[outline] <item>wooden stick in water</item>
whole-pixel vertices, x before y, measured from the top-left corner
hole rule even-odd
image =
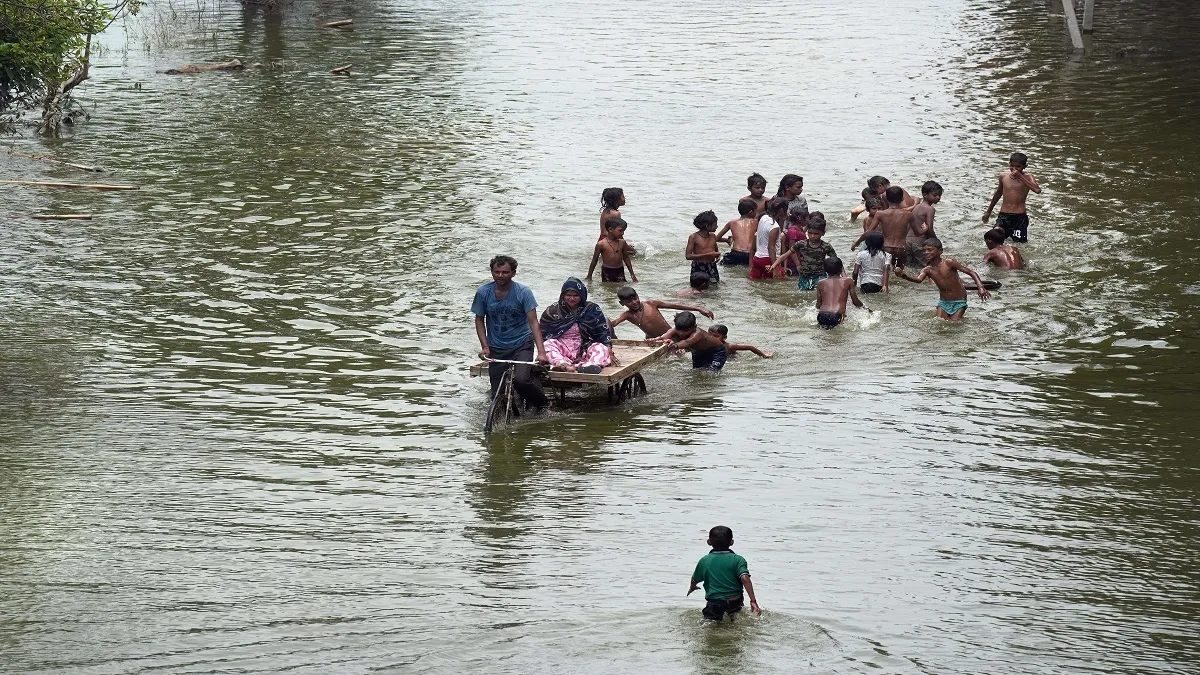
[[[355,64],[349,64],[333,68],[330,72],[336,74],[350,75],[349,71],[353,66]]]
[[[353,24],[353,19],[343,19],[329,22],[321,25],[320,27],[325,28],[332,28],[341,27]]]
[[[38,214],[31,216],[35,219],[40,220],[92,220],[92,214]]]
[[[102,172],[101,168],[68,162],[44,155],[27,153],[10,148],[6,151],[10,154],[31,159],[35,159],[54,163],[90,172]]]
[[[5,184],[35,186],[50,187],[79,188],[106,190],[138,190],[139,186],[121,185],[87,184],[56,182],[22,181],[16,180],[0,180],[0,184]]]

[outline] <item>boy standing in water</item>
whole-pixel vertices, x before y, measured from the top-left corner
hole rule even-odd
[[[688,311],[675,314],[674,322],[675,327],[655,341],[667,343],[671,350],[676,351],[691,350],[693,369],[702,369],[712,372],[718,372],[725,364],[727,357],[727,351],[723,342],[711,333],[697,329],[695,315]]]
[[[756,214],[758,206],[752,199],[744,198],[738,202],[739,218],[728,222],[717,234],[717,241],[731,244],[731,250],[721,259],[721,264],[728,266],[748,266],[754,247],[757,222]],[[728,232],[732,237],[725,237]]]
[[[691,577],[687,596],[699,588],[700,583],[704,585],[706,605],[702,612],[704,618],[714,621],[722,621],[725,614],[729,614],[732,621],[743,606],[743,587],[749,596],[752,611],[761,615],[761,609],[757,603],[746,560],[732,551],[733,537],[732,530],[726,526],[711,527],[707,543],[713,549],[699,561]]]
[[[761,175],[757,173],[752,173],[747,180],[747,186],[750,194],[742,199],[748,199],[754,203],[756,207],[755,218],[759,218],[766,213],[766,204],[768,200],[764,195],[767,185],[766,179]]]
[[[927,181],[922,186],[922,201],[915,206],[911,215],[909,231],[906,236],[906,245],[908,260],[914,264],[924,266],[927,262],[923,253],[923,245],[925,240],[931,237],[936,237],[933,226],[936,213],[935,205],[940,202],[943,191],[942,187],[936,181]]]
[[[1006,232],[998,227],[987,231],[984,235],[985,244],[989,250],[983,260],[985,264],[994,264],[1004,269],[1022,269],[1024,265],[1023,257],[1018,247],[1003,244],[1006,238]]]
[[[822,240],[827,225],[821,211],[811,214],[806,232],[806,240],[794,244],[788,253],[778,258],[771,268],[791,260],[795,260],[797,271],[797,285],[799,290],[806,291],[814,290],[819,282],[825,278],[824,260],[829,257],[837,257],[832,245]]]
[[[691,261],[691,271],[693,275],[700,273],[706,274],[711,284],[720,282],[719,273],[719,268],[716,262],[720,255],[717,238],[715,234],[718,220],[714,212],[710,210],[698,214],[692,222],[698,231],[690,235],[685,250],[685,258]]]
[[[982,218],[982,223],[987,224],[998,201],[1003,200],[996,226],[1005,231],[1007,236],[1018,242],[1026,242],[1029,221],[1026,209],[1026,198],[1030,191],[1040,194],[1041,189],[1033,175],[1025,172],[1028,157],[1024,154],[1018,152],[1011,155],[1009,165],[1009,172],[998,174],[998,184],[987,209]]]
[[[623,217],[618,209],[626,204],[624,193],[622,188],[613,187],[611,188],[605,188],[602,192],[602,209],[600,217],[600,239],[604,239],[607,235],[606,224],[610,219]]]
[[[848,297],[852,299],[854,306],[861,308],[865,307],[856,294],[854,278],[844,276],[844,266],[841,260],[835,257],[824,260],[824,269],[828,277],[817,284],[817,295],[816,306],[818,310],[817,322],[822,328],[829,329],[835,328],[844,321]]]
[[[986,300],[992,296],[985,288],[982,280],[975,271],[953,260],[941,258],[943,244],[936,238],[931,237],[925,242],[924,251],[929,263],[916,277],[911,277],[902,270],[896,270],[896,275],[909,281],[920,283],[929,278],[933,280],[939,291],[940,297],[935,316],[952,321],[961,321],[967,308],[966,290],[959,276],[959,272],[968,274],[976,284],[979,296],[982,300]]]
[[[602,259],[602,282],[625,282],[624,266],[628,266],[633,283],[638,281],[633,269],[631,259],[633,252],[632,247],[624,240],[623,236],[627,226],[626,222],[620,217],[614,217],[605,222],[606,237],[598,242],[594,248],[594,254],[587,275],[587,281],[591,282],[597,261]]]
[[[610,322],[610,334],[615,337],[615,326],[625,321],[629,321],[642,330],[647,338],[658,338],[669,332],[670,326],[659,310],[668,309],[696,312],[710,319],[715,318],[712,312],[698,306],[653,299],[641,301],[635,289],[627,286],[619,289],[617,295],[619,303],[626,308],[624,312]]]
[[[902,269],[907,260],[906,238],[910,228],[911,213],[903,208],[904,192],[900,187],[889,187],[885,192],[885,198],[888,203],[888,209],[876,212],[873,217],[875,222],[884,235],[884,250],[892,256],[893,267],[898,270]]]

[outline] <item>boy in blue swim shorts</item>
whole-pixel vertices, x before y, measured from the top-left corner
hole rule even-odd
[[[940,318],[953,321],[961,321],[967,308],[966,290],[959,276],[960,271],[974,279],[981,300],[985,300],[991,297],[978,274],[973,270],[951,259],[942,258],[942,244],[936,237],[930,237],[924,242],[923,251],[929,263],[916,277],[911,276],[901,269],[897,269],[895,274],[904,279],[920,284],[927,278],[932,279],[939,290],[940,296],[935,315]]]

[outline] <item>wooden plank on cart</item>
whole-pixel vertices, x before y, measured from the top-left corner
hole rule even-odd
[[[599,374],[588,374],[559,371],[550,371],[549,376],[551,383],[568,383],[611,386],[630,376],[666,355],[667,351],[666,345],[651,345],[642,340],[613,339],[612,346],[618,364],[604,368]],[[470,367],[470,376],[481,376],[487,373],[489,363],[481,361]]]

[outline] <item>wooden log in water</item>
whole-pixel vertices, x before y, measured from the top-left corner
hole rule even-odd
[[[38,214],[31,216],[35,219],[40,220],[92,220],[92,214]]]
[[[139,186],[123,185],[87,184],[55,182],[29,181],[9,180],[0,180],[0,184],[23,185],[29,186],[46,187],[81,188],[103,190],[138,190]]]
[[[236,58],[226,62],[214,64],[188,64],[176,69],[170,69],[162,72],[173,75],[226,70],[240,70],[244,68],[244,64],[240,60]]]
[[[353,24],[353,19],[343,19],[341,20],[337,20],[322,24],[320,27],[325,28],[334,28],[346,26]]]
[[[9,148],[7,153],[12,155],[54,163],[85,171],[94,172],[102,172],[101,168],[68,162],[45,155],[26,153]]]
[[[336,74],[349,75],[350,70],[354,64],[349,64],[333,68],[330,72]]]

